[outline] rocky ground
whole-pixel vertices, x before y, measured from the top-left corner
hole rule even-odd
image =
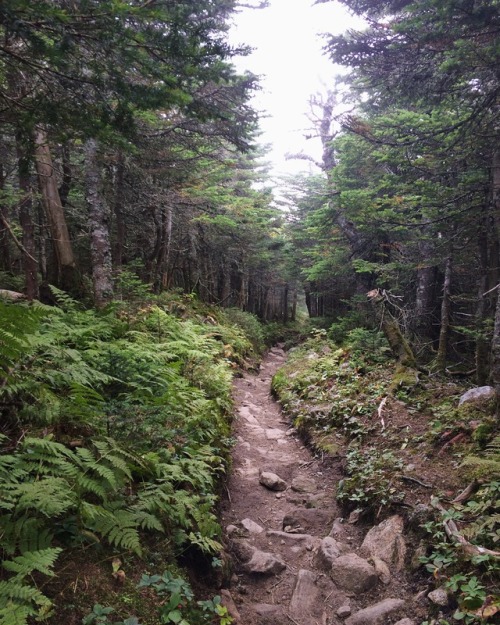
[[[426,588],[417,588],[407,575],[404,567],[409,543],[403,533],[403,519],[397,514],[376,525],[361,527],[351,519],[343,519],[335,501],[336,486],[341,478],[340,467],[331,462],[328,466],[312,456],[283,415],[270,394],[271,377],[286,359],[282,348],[273,348],[264,360],[257,375],[248,373],[235,381],[235,397],[238,408],[234,431],[237,441],[234,451],[232,475],[228,484],[228,497],[222,517],[227,548],[231,555],[233,572],[230,588],[222,593],[229,610],[239,625],[341,625],[417,624],[425,618],[427,607]]]

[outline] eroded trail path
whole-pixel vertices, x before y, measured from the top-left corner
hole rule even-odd
[[[234,434],[237,440],[233,455],[233,470],[228,486],[229,497],[222,516],[228,548],[232,555],[234,572],[230,592],[239,614],[237,621],[240,625],[341,625],[371,625],[397,622],[401,625],[409,625],[414,622],[400,617],[411,612],[407,603],[398,597],[406,595],[402,581],[394,577],[394,572],[400,565],[397,560],[403,558],[399,523],[386,548],[386,556],[361,557],[358,552],[365,533],[349,523],[342,522],[335,500],[335,491],[339,475],[334,467],[326,467],[306,449],[270,395],[271,378],[286,358],[282,348],[273,348],[264,360],[258,375],[248,374],[235,381],[235,398],[238,406]]]

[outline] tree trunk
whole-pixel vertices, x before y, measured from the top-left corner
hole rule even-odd
[[[428,266],[423,265],[417,269],[417,284],[413,327],[419,340],[424,343],[431,343],[435,335],[432,322],[432,314],[434,306],[435,296],[434,290],[436,277],[436,267],[432,265]],[[433,247],[430,241],[426,239],[426,233],[424,229],[423,238],[419,245],[419,255],[422,265],[433,256]]]
[[[43,205],[46,213],[54,247],[57,264],[58,281],[63,289],[70,290],[75,286],[75,275],[76,265],[66,221],[59,193],[54,169],[46,134],[42,129],[38,128],[35,132],[35,162]]]
[[[497,299],[493,334],[491,350],[491,384],[495,387],[497,395],[497,399],[500,398],[500,286],[497,289]],[[497,240],[499,240],[500,230],[500,151],[496,151],[493,156],[491,179],[491,202],[495,223],[495,232]],[[500,261],[499,257],[492,259],[497,267]]]
[[[435,361],[436,369],[441,372],[444,372],[446,367],[447,351],[448,338],[450,322],[451,305],[450,294],[451,290],[452,268],[452,254],[450,253],[446,260],[445,267],[445,272],[443,286],[443,294],[441,308],[441,319],[440,328],[438,349]]]
[[[11,267],[11,263],[9,239],[7,228],[0,225],[0,267],[5,271],[10,271]],[[8,207],[2,203],[0,203],[0,213],[3,221],[8,222],[9,218],[8,211]],[[4,190],[5,178],[3,163],[0,162],[0,191]],[[1,154],[0,157],[4,157],[4,154]]]
[[[480,228],[478,239],[478,252],[480,264],[480,271],[477,286],[478,293],[475,316],[476,341],[475,350],[476,374],[476,381],[479,386],[486,385],[488,380],[489,364],[488,342],[485,333],[486,311],[486,293],[488,289],[488,233],[485,219]]]
[[[109,230],[109,211],[102,197],[102,184],[101,173],[98,161],[98,144],[96,139],[91,138],[86,141],[85,146],[85,191],[89,214],[90,246],[94,295],[95,304],[98,308],[102,308],[112,300],[113,296],[112,266]]]
[[[29,152],[23,142],[23,138],[19,131],[16,134],[16,149],[18,165],[19,188],[21,193],[21,197],[19,203],[19,219],[22,230],[22,242],[24,250],[23,255],[23,265],[25,277],[25,281],[26,293],[28,300],[38,299],[39,295],[36,253],[35,230],[32,214],[33,210],[33,196],[31,183],[30,166],[31,161]]]
[[[117,161],[114,180],[114,211],[116,222],[116,233],[113,258],[116,267],[121,267],[124,261],[124,255],[126,235],[126,229],[123,211],[124,203],[124,174],[125,170],[124,159],[121,149],[117,156]]]

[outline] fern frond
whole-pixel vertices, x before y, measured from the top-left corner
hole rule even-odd
[[[54,477],[45,477],[37,481],[14,484],[9,494],[17,496],[17,502],[16,507],[17,511],[33,510],[47,517],[55,518],[75,506],[76,500],[74,493],[71,491],[66,480],[62,478]]]
[[[43,550],[25,552],[24,554],[17,556],[11,560],[4,561],[2,565],[6,570],[15,574],[14,579],[21,579],[30,574],[35,570],[49,576],[54,575],[52,569],[58,557],[62,550],[61,548],[48,548]]]
[[[489,456],[498,456],[500,459],[500,435],[497,435],[486,445],[485,454]]]
[[[110,545],[132,551],[139,555],[142,553],[140,542],[139,534],[137,530],[138,524],[138,520],[134,514],[129,511],[121,509],[111,512],[103,507],[84,502],[82,508],[82,518],[86,527],[96,534],[106,538]]]

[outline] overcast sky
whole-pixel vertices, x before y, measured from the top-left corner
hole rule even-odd
[[[263,133],[260,141],[273,147],[267,159],[272,162],[273,174],[294,173],[310,169],[306,161],[291,161],[284,159],[287,153],[307,152],[318,159],[321,153],[319,141],[303,139],[311,125],[307,118],[309,97],[316,93],[324,93],[329,86],[333,85],[334,77],[340,71],[322,53],[322,33],[338,34],[350,27],[356,27],[360,25],[337,1],[313,6],[313,0],[270,0],[270,7],[260,10],[244,9],[235,18],[230,36],[232,44],[246,44],[255,49],[250,56],[237,60],[237,65],[240,70],[248,69],[261,77],[262,91],[256,95],[254,103],[257,109],[269,115],[260,122]]]

